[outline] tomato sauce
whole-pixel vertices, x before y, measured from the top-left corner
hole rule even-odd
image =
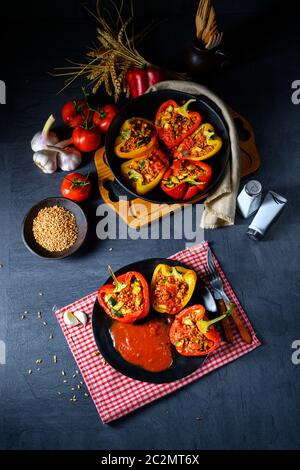
[[[146,370],[153,372],[158,372],[168,369],[172,364],[173,360],[170,340],[169,335],[170,325],[166,323],[163,319],[153,319],[141,324],[127,324],[118,322],[114,322],[110,329],[114,342],[114,347],[121,355],[125,360]]]

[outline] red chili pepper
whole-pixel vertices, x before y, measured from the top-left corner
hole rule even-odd
[[[173,161],[172,165],[165,173],[162,180],[161,187],[166,194],[175,199],[189,200],[206,189],[212,177],[212,168],[207,164],[201,161],[177,160],[179,159]]]
[[[185,138],[193,133],[199,126],[202,120],[202,116],[197,112],[188,110],[188,106],[197,99],[192,99],[187,101],[184,105],[180,106],[173,100],[168,100],[161,104],[156,114],[155,123],[159,138],[163,141],[168,148],[174,147],[180,144]]]
[[[149,289],[146,281],[142,274],[138,272],[131,271],[119,276],[116,278],[112,271],[110,271],[114,280],[114,284],[108,284],[101,287],[98,291],[98,301],[107,314],[117,321],[125,323],[132,323],[137,320],[143,318],[149,313],[150,305]]]
[[[144,94],[149,87],[165,79],[165,75],[162,70],[154,67],[148,66],[150,67],[139,68],[135,68],[129,69],[126,75],[126,81],[128,85],[131,97],[135,98]]]

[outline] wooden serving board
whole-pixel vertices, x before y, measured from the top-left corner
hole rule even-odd
[[[104,202],[110,206],[124,221],[129,226],[136,229],[143,227],[161,218],[182,208],[183,204],[154,204],[138,198],[131,200],[123,200],[121,203],[112,196],[108,186],[114,183],[115,178],[105,160],[105,150],[102,146],[95,154],[95,164],[98,176],[98,183],[100,194]],[[241,165],[241,179],[245,178],[257,171],[260,166],[261,160],[256,145],[253,128],[245,118],[235,111],[229,108],[236,125],[239,137]],[[202,194],[199,198],[199,201],[207,196]]]

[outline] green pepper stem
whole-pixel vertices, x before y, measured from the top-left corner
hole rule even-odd
[[[227,305],[227,311],[222,315],[218,317],[211,320],[199,320],[196,322],[198,329],[202,332],[200,333],[206,334],[209,330],[210,326],[213,324],[223,320],[229,316],[230,315],[231,315],[234,305],[230,303],[230,304]]]
[[[115,287],[114,291],[116,292],[120,292],[122,289],[126,287],[126,284],[121,282],[119,282],[114,273],[110,265],[108,265],[108,270],[113,280]]]
[[[196,102],[196,99],[191,99],[189,100],[181,106],[179,107],[178,108],[179,112],[182,113],[180,112],[186,113],[188,112],[187,109],[189,105],[193,102]]]

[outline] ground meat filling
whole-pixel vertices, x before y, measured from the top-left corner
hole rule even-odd
[[[197,312],[193,312],[188,316],[181,318],[181,324],[180,328],[176,330],[174,338],[175,338],[175,345],[178,351],[188,354],[190,353],[192,354],[199,351],[204,352],[212,347],[214,343],[212,341],[202,334],[196,324],[197,319]]]
[[[188,292],[189,287],[187,283],[183,278],[177,278],[172,275],[168,276],[165,276],[160,272],[157,274],[155,287],[153,293],[153,299],[154,303],[158,306],[163,306],[167,307],[168,312],[175,313],[179,311]]]
[[[143,290],[139,279],[133,278],[130,283],[125,287],[118,293],[114,292],[110,294],[105,297],[105,301],[111,309],[112,313],[118,316],[123,316],[128,314],[132,314],[144,307],[143,306]]]
[[[168,185],[174,183],[179,183],[185,181],[192,185],[195,184],[200,184],[202,176],[206,175],[206,171],[197,165],[187,160],[178,160],[180,166],[176,165],[173,169],[173,174],[168,177],[168,178],[163,180],[163,183]]]
[[[196,132],[191,136],[187,137],[181,144],[179,148],[175,153],[175,157],[179,158],[191,156],[194,157],[199,157],[204,156],[209,153],[214,149],[214,146],[207,143],[207,137],[204,133],[204,129]]]
[[[124,140],[120,149],[123,153],[128,153],[148,144],[151,140],[155,133],[155,129],[153,125],[141,119],[132,119],[130,122],[130,129],[127,129],[122,132],[121,136]]]
[[[189,131],[191,127],[195,124],[197,117],[192,115],[186,117],[181,114],[170,104],[166,109],[166,110],[162,112],[158,120],[158,125],[166,130],[168,130],[172,139],[175,140],[180,137],[188,131]]]
[[[131,171],[129,174],[130,179],[136,180],[140,175],[142,178],[142,184],[144,185],[148,184],[156,178],[164,167],[165,164],[154,151],[150,155],[148,158],[137,161],[132,161],[129,167]]]

